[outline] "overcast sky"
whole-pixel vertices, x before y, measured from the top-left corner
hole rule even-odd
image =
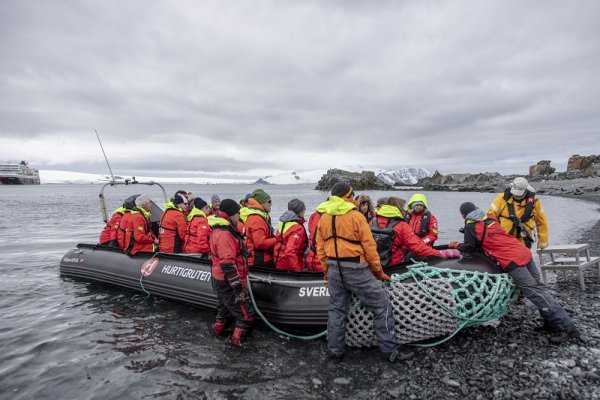
[[[526,173],[529,165],[546,158],[562,171],[570,154],[600,154],[600,1],[256,1],[2,1],[0,10],[0,160],[29,160],[35,168],[105,173],[107,169],[93,130],[98,130],[115,174],[260,176],[278,170],[304,170],[352,165],[393,169],[412,166],[448,172],[477,172]]]

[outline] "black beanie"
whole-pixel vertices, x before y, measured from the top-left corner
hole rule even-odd
[[[288,202],[288,210],[292,211],[297,215],[306,210],[306,206],[305,205],[301,200],[294,198]]]
[[[219,210],[226,213],[228,216],[232,216],[239,212],[240,211],[240,207],[238,203],[231,199],[225,199],[221,201]]]
[[[173,203],[174,205],[181,204],[181,203],[188,204],[188,201],[186,197],[182,194],[177,194],[174,196]]]
[[[464,219],[470,212],[471,212],[478,208],[471,202],[466,202],[460,205],[460,212]]]
[[[195,208],[200,209],[201,209],[207,205],[207,202],[201,198],[200,197],[196,197],[193,203]]]
[[[335,196],[342,197],[351,193],[351,187],[348,183],[344,182],[339,182],[335,184],[334,185],[331,190],[331,195]]]

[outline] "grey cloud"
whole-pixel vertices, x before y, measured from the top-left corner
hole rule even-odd
[[[381,167],[422,166],[430,168],[483,170],[491,166],[504,172],[513,172],[550,155],[563,159],[572,153],[590,151],[587,138],[598,126],[599,83],[596,77],[600,61],[597,2],[581,2],[577,8],[560,3],[506,1],[482,4],[443,1],[403,2],[233,2],[182,2],[174,4],[139,2],[114,3],[80,2],[10,2],[5,2],[0,13],[0,138],[63,135],[86,138],[97,128],[106,143],[143,141],[150,161],[142,159],[122,164],[124,169],[162,171],[168,165],[183,170],[196,170],[192,154],[206,142],[219,142],[239,149],[238,155],[216,155],[205,158],[207,171],[219,171],[255,168],[310,169],[315,160],[297,160],[295,153],[322,155],[335,152],[356,160],[367,154],[395,153],[381,158]],[[164,155],[158,150],[181,135],[197,139],[182,146],[180,154]],[[271,154],[289,154],[287,163],[271,161]],[[477,154],[483,148],[490,149],[485,156]],[[556,147],[567,138],[571,145]],[[82,164],[73,168],[93,168]]]

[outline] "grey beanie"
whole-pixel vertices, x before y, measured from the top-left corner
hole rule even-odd
[[[304,203],[300,200],[296,198],[294,198],[288,202],[288,210],[292,211],[297,215],[306,210],[306,207]]]

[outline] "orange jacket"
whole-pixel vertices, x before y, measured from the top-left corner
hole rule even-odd
[[[325,203],[325,212],[321,217],[318,224],[316,241],[317,245],[317,253],[324,271],[327,274],[327,259],[337,259],[344,261],[367,262],[372,272],[377,273],[382,271],[380,260],[372,233],[366,219],[348,199],[330,195],[330,200]],[[332,224],[334,215],[337,240],[333,234]],[[337,255],[335,249],[337,243]]]
[[[130,218],[128,230],[126,232],[126,252],[131,255],[135,255],[139,252],[154,252],[154,242],[155,238],[150,228],[150,222],[149,218],[150,214],[148,212],[146,217],[142,212],[135,211],[130,212]]]
[[[184,212],[180,209],[171,203],[168,203],[165,211],[161,218],[159,234],[159,251],[167,253],[182,253],[186,237],[188,233],[188,224]]]
[[[184,249],[184,253],[191,254],[208,254],[210,250],[210,246],[209,242],[211,233],[211,229],[206,217],[202,212],[198,213],[194,208],[188,217],[189,221],[189,227]]]
[[[270,217],[264,210],[264,208],[255,200],[251,198],[248,203],[249,214],[245,222],[247,247],[249,254],[248,262],[249,266],[269,264],[273,262],[273,249],[277,241],[274,235]]]
[[[303,225],[305,220],[280,222],[278,231],[276,235],[277,243],[274,248],[275,262],[276,269],[281,270],[287,270],[295,272],[301,271],[304,267],[304,253],[307,247],[308,241],[307,235]]]

